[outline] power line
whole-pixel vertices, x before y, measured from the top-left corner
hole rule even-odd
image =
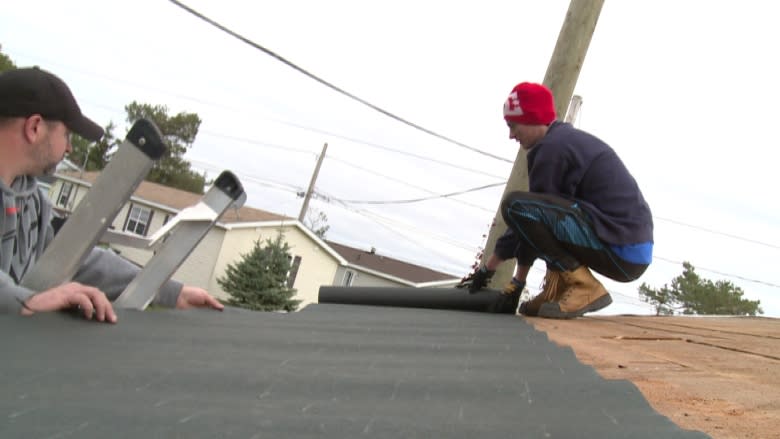
[[[385,150],[407,156],[444,165],[464,171],[497,178],[506,178],[464,166],[457,165],[434,158],[423,156],[389,147],[379,144],[338,134],[332,132],[290,122],[268,119],[275,122],[305,130],[338,138],[363,145]]]
[[[501,179],[506,178],[498,175],[444,161],[436,158],[428,157],[394,148],[376,143],[304,125],[294,123],[274,118],[262,117],[261,119],[319,134],[325,135],[355,143],[361,145],[383,150],[417,159],[434,163],[467,172]],[[317,154],[314,152],[277,144],[241,137],[237,137],[206,130],[201,130],[200,132],[216,137],[234,140],[254,145],[263,146],[296,152]],[[93,106],[107,110],[117,114],[121,114],[118,109],[86,100]]]
[[[364,216],[370,215],[376,218],[372,221],[383,226],[382,222],[397,225],[407,230],[419,233],[427,237],[462,249],[471,251],[475,249],[473,245],[460,242],[445,236],[435,234],[429,231],[418,228],[411,225],[387,218],[377,213],[355,208],[335,197],[318,190],[315,194],[321,200],[325,202],[334,202],[339,206],[349,211],[359,213]]]
[[[469,150],[502,161],[512,163],[513,161],[462,143],[437,133],[400,117],[352,94],[338,87],[331,83],[320,78],[270,50],[233,31],[187,6],[176,0],[170,0],[171,2],[195,16],[217,28],[276,59],[304,75],[347,97],[356,101],[382,114],[413,128],[440,139]]]
[[[439,251],[428,247],[422,244],[421,240],[411,238],[408,233],[405,233],[384,222],[393,223],[393,221],[371,212],[360,209],[353,209],[343,205],[342,207],[357,214],[382,227],[406,241],[416,246],[424,249],[430,252],[438,254],[443,254]],[[441,241],[466,250],[472,250],[472,248],[468,248],[461,244],[450,241],[442,241],[442,239],[426,234],[427,237],[437,241]]]
[[[352,204],[372,204],[376,205],[393,204],[405,204],[432,200],[434,199],[445,198],[486,189],[489,188],[505,185],[507,182],[500,182],[498,183],[494,183],[460,191],[437,195],[430,197],[426,197],[414,199],[398,200],[349,200],[339,199],[339,201]]]
[[[446,166],[463,171],[496,178],[506,178],[505,176],[501,176],[474,169],[470,167],[455,164],[438,159],[408,152],[377,143],[316,128],[271,117],[256,117],[256,118],[311,132],[330,136],[358,144],[383,150]],[[83,75],[91,76],[146,89],[178,98],[217,108],[221,108],[240,113],[245,113],[245,110],[181,94],[135,82],[77,69],[37,57],[25,55],[29,58],[36,58],[51,64],[60,66]],[[84,100],[94,106],[107,110],[118,115],[125,116],[124,111],[91,101]],[[273,145],[264,142],[246,138],[234,138],[247,143],[261,145]],[[211,132],[211,135],[227,138],[232,136]],[[512,163],[510,159],[502,159],[507,162]],[[288,148],[281,145],[278,145],[283,148]]]
[[[253,175],[241,172],[234,171],[235,174],[239,175],[241,180],[251,181],[252,182],[262,186],[271,188],[296,194],[304,190],[303,186],[298,186],[287,183],[274,181],[273,180],[263,179]],[[215,172],[220,172],[225,168],[216,164],[201,160],[188,158],[187,160],[201,168]]]
[[[426,230],[419,229],[403,223],[386,218],[376,213],[353,208],[342,202],[337,198],[331,196],[320,191],[317,191],[318,198],[324,201],[336,201],[338,205],[349,211],[359,214],[376,223],[386,228],[390,227],[382,222],[395,224],[409,230],[420,233],[431,239],[443,242],[456,247],[466,250],[474,250],[473,246],[456,241],[444,236],[434,234]],[[245,180],[254,182],[263,186],[278,190],[294,193],[300,192],[304,188],[285,183],[262,179],[239,171],[234,171],[242,181]],[[208,169],[216,172],[222,170],[219,165],[209,162],[196,159],[189,159],[189,161],[196,164],[200,167]],[[394,232],[398,233],[396,229]]]
[[[412,184],[406,181],[389,176],[361,166],[360,166],[331,155],[325,159],[336,161],[359,170],[363,171],[372,175],[381,177],[400,184],[435,195],[435,192],[423,187]],[[487,212],[492,213],[495,211],[466,201],[454,198],[448,198],[451,200],[468,206],[477,209]]]
[[[755,244],[764,246],[775,249],[780,249],[780,246],[763,242],[716,230],[690,224],[679,221],[672,219],[655,216],[653,218],[675,224],[707,232],[718,235],[725,236],[730,238],[739,240]]]
[[[497,178],[506,178],[506,176],[492,174],[465,166],[458,165],[431,157],[427,157],[366,140],[360,139],[305,125],[295,123],[271,117],[256,117],[256,118],[284,125],[318,134],[322,134],[362,145],[367,146],[418,159],[485,176]],[[149,90],[216,108],[220,108],[240,113],[245,113],[245,111],[237,108],[178,93],[123,79],[116,78],[67,66],[37,57],[25,55],[29,58],[35,58],[42,61],[65,68],[83,75],[92,76]],[[84,100],[94,106],[106,110],[125,117],[124,111],[91,101]],[[273,145],[263,142],[245,138],[233,138],[236,140],[259,145]],[[211,132],[210,135],[228,138],[232,137],[224,134]],[[507,163],[512,163],[512,160],[504,159]],[[283,149],[287,149],[283,145],[279,145]]]
[[[237,141],[254,145],[287,151],[317,156],[316,152],[288,146],[260,141],[246,138],[217,133],[209,130],[200,130],[199,132],[215,137],[225,139]]]
[[[765,281],[756,279],[749,278],[712,269],[697,266],[694,268],[704,271],[709,272],[720,275],[738,279],[754,283],[762,284],[768,286],[776,288],[780,288],[780,285]],[[684,263],[682,261],[678,261],[654,255],[652,259],[657,259],[665,262],[672,263],[676,265],[681,265]]]

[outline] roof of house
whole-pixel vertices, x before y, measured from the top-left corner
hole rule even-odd
[[[350,264],[359,267],[365,268],[394,276],[415,283],[421,283],[438,281],[453,280],[456,276],[427,268],[407,262],[385,256],[370,250],[368,251],[336,243],[332,241],[325,241]]]
[[[507,315],[422,309],[316,304],[295,313],[254,312],[229,308],[223,312],[159,310],[143,312],[120,309],[116,326],[87,321],[73,313],[43,313],[28,318],[0,314],[0,332],[14,336],[0,338],[0,351],[5,352],[0,380],[0,405],[5,411],[0,433],[4,437],[160,437],[395,438],[402,437],[491,438],[508,437],[667,438],[682,439],[707,438],[704,434],[683,430],[650,406],[636,386],[625,380],[607,380],[579,361],[570,348],[558,346],[522,319]]]
[[[147,181],[142,181],[134,193],[135,197],[179,210],[195,205],[200,200],[201,195]],[[293,218],[250,207],[244,206],[238,210],[230,209],[224,213],[219,222],[224,223],[270,221],[288,220]],[[84,172],[82,176],[80,172],[62,172],[61,175],[85,181],[91,184],[94,183],[100,172]]]

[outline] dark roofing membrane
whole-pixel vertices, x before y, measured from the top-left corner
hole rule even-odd
[[[386,438],[410,437],[483,438],[705,438],[703,433],[684,431],[653,410],[631,382],[603,380],[592,368],[579,363],[570,349],[558,346],[520,318],[511,315],[442,310],[330,304],[316,304],[292,314],[258,313],[229,308],[223,313],[211,311],[122,311],[117,325],[88,322],[69,314],[39,314],[31,318],[1,315],[0,432],[1,438],[153,438],[334,438],[357,437]]]

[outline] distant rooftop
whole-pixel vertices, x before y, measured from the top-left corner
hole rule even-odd
[[[459,277],[454,275],[441,272],[430,269],[396,259],[381,255],[375,251],[358,249],[330,241],[326,241],[332,248],[351,264],[392,275],[396,277],[417,283],[451,280]]]
[[[200,200],[201,195],[143,180],[135,192],[133,196],[152,202],[180,210],[195,204]],[[219,221],[225,223],[268,221],[293,220],[293,218],[245,206],[238,210],[228,209]],[[86,172],[82,175],[77,171],[75,172],[62,172],[61,174],[75,179],[79,179],[90,183],[94,183],[100,172]]]

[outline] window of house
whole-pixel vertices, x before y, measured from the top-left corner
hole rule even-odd
[[[61,185],[60,190],[56,202],[56,206],[66,208],[67,206],[73,191],[73,187],[74,187],[73,183],[63,181]]]
[[[140,205],[131,205],[125,224],[124,231],[142,236],[146,236],[153,214],[151,209]]]
[[[302,258],[299,256],[295,256],[292,260],[290,271],[289,270],[287,281],[287,287],[292,288],[294,284],[301,262]]]
[[[355,272],[351,270],[346,270],[344,276],[343,282],[343,286],[351,286],[354,280],[355,276]]]

